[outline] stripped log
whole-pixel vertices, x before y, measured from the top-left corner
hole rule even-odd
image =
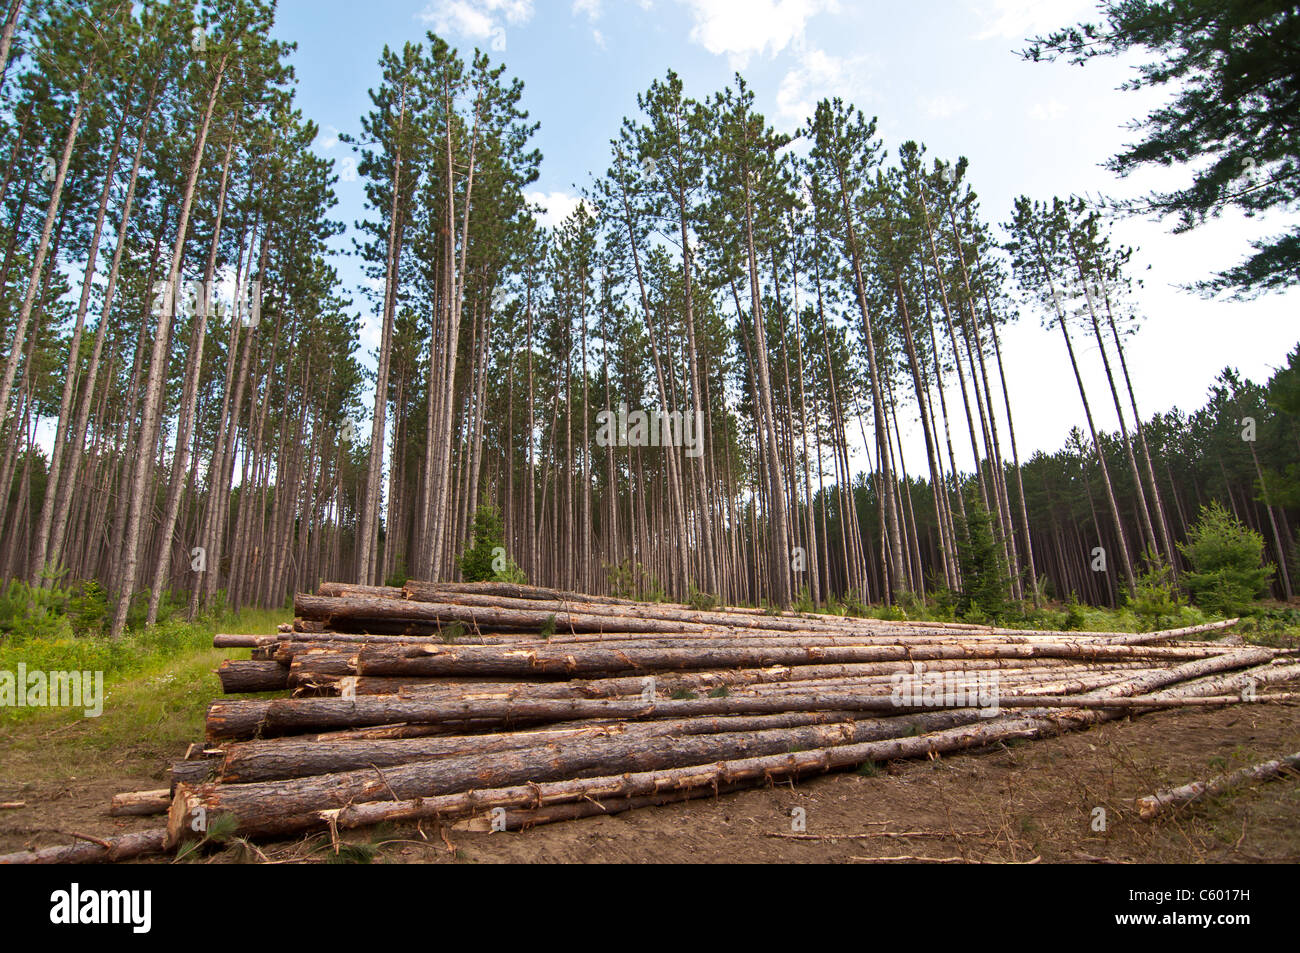
[[[1079,712],[1072,724],[1061,720],[1022,716],[922,736],[773,757],[655,772],[468,791],[450,795],[423,797],[400,802],[380,801],[353,804],[289,821],[297,830],[318,828],[349,829],[381,823],[449,818],[490,810],[495,807],[532,809],[584,800],[652,795],[667,791],[706,790],[725,784],[751,783],[854,767],[861,763],[943,754],[1016,738],[1027,738],[1116,716],[1113,712]],[[1225,690],[1300,677],[1300,665],[1274,666],[1266,664],[1235,674],[1199,678],[1163,693],[1173,695]],[[186,817],[188,795],[173,802],[173,816]]]
[[[661,683],[689,689],[691,679],[713,677],[715,685],[777,680],[753,674],[771,669],[791,672],[784,681],[824,677],[807,670],[837,666],[844,677],[863,677],[923,667],[929,670],[1084,665],[1114,671],[1129,664],[1154,665],[1164,660],[1206,657],[1233,652],[1234,646],[1089,646],[1077,653],[1052,642],[1018,652],[983,642],[972,649],[968,644],[923,642],[872,644],[843,643],[757,645],[743,642],[684,647],[674,642],[603,646],[518,645],[508,649],[497,646],[453,646],[468,650],[452,657],[434,643],[423,642],[400,646],[355,646],[319,643],[278,646],[269,660],[285,665],[285,673],[241,662],[226,663],[223,668],[244,679],[237,686],[246,690],[307,686],[324,688],[343,676],[361,676],[375,680],[359,693],[357,683],[349,683],[350,693],[370,694],[471,682],[527,682],[535,684],[558,680],[611,683],[621,677],[625,686],[602,694],[640,692],[645,685],[632,683],[652,675]],[[681,668],[683,658],[716,668]],[[622,671],[577,671],[573,669],[610,669],[620,662]],[[442,655],[436,662],[412,661]],[[493,653],[472,651],[491,648]],[[739,665],[720,664],[739,660]]]
[[[631,606],[645,604],[635,600],[593,595],[570,591],[535,586],[496,582],[450,583],[434,583],[411,580],[399,591],[400,597],[424,601],[440,601],[440,594],[474,594],[532,600],[569,601]],[[330,584],[323,584],[318,590],[321,595],[334,594],[325,591],[325,586]],[[683,604],[671,604],[684,609]]]
[[[743,789],[745,785],[729,784],[712,788],[695,788],[661,794],[599,800],[591,799],[532,809],[512,809],[498,808],[487,813],[467,818],[452,824],[453,831],[485,832],[525,830],[539,825],[596,816],[613,815],[640,808],[680,803],[688,800],[719,796]]]
[[[110,816],[148,816],[166,813],[170,806],[172,792],[170,788],[120,793],[112,797],[109,810]]]
[[[706,691],[724,688],[735,689],[755,684],[784,683],[835,678],[862,680],[918,670],[917,664],[907,661],[711,670],[656,674],[655,690],[663,695],[681,691]],[[306,660],[291,669],[290,686],[311,689],[303,695],[358,695],[439,692],[450,686],[486,685],[486,677],[463,681],[441,676],[352,676],[319,671]],[[1058,671],[1119,671],[1150,666],[1144,660],[1092,662],[1050,658],[1025,659],[931,660],[919,668],[925,671]],[[643,693],[646,688],[646,676],[619,676],[551,682],[535,681],[527,683],[538,686],[567,684],[580,697],[608,697]],[[501,676],[501,685],[514,680]]]
[[[377,767],[278,781],[241,784],[209,784],[194,788],[182,787],[191,806],[200,805],[210,818],[224,813],[236,816],[241,832],[258,834],[275,833],[282,818],[298,816],[355,802],[389,798],[396,800],[468,789],[477,783],[498,786],[611,773],[634,772],[789,751],[793,748],[818,748],[892,737],[914,730],[919,732],[977,721],[978,713],[969,710],[940,712],[903,719],[878,719],[759,731],[679,736],[612,735],[530,747],[399,764],[381,770]]]
[[[615,724],[546,732],[507,732],[498,734],[397,740],[335,741],[327,745],[292,737],[286,739],[226,744],[222,766],[212,779],[227,783],[246,783],[382,767],[468,754],[480,754],[547,745],[571,745],[586,740],[599,744],[610,738],[638,739],[691,734],[718,734],[730,731],[757,731],[844,719],[846,713],[795,712],[753,716],[695,717],[651,722]],[[1136,697],[1107,699],[1033,695],[998,698],[998,708],[1038,708],[1143,709],[1194,706],[1220,706],[1243,702],[1241,696],[1217,696],[1185,698]],[[913,716],[888,718],[888,729],[902,734],[935,722]],[[997,711],[972,707],[958,713],[946,711],[952,724],[973,721]],[[1256,702],[1293,700],[1298,696],[1287,694],[1257,697]],[[915,711],[917,706],[898,710]]]
[[[641,723],[616,723],[603,726],[439,738],[338,742],[326,745],[300,743],[296,738],[227,744],[222,768],[213,780],[225,783],[247,783],[343,773],[435,761],[446,765],[464,764],[480,778],[494,771],[503,752],[511,753],[525,764],[531,759],[550,765],[558,754],[566,757],[581,746],[582,757],[589,759],[599,752],[635,751],[653,739],[683,739],[694,735],[708,738],[695,746],[702,749],[721,738],[752,736],[776,747],[805,743],[813,735],[801,729],[822,728],[821,736],[841,731],[853,719],[850,713],[806,712],[769,715],[678,719]],[[979,713],[969,710],[856,721],[857,729],[881,738],[977,720]]]
[[[763,634],[741,629],[709,626],[698,630],[648,633],[617,631],[555,635],[547,638],[475,633],[443,638],[392,636],[329,632],[296,639],[281,639],[258,647],[274,647],[274,657],[281,660],[315,648],[341,649],[350,646],[380,645],[399,651],[405,646],[427,644],[490,646],[521,649],[560,646],[580,649],[681,648],[693,651],[716,647],[807,647],[843,645],[890,646],[917,644],[1020,644],[1035,645],[1053,641],[1026,634],[1004,636],[932,634],[891,634],[840,632],[825,630],[794,630]],[[1183,647],[1222,652],[1230,648],[1217,643],[1185,643]],[[1072,645],[1121,644],[1092,638],[1066,640]]]
[[[908,631],[992,636],[1093,637],[1126,642],[1159,641],[1230,628],[1240,620],[1233,619],[1170,630],[1126,634],[1054,630],[1027,631],[957,622],[917,622],[905,620],[880,620],[816,613],[786,613],[771,617],[765,610],[734,607],[699,610],[680,604],[636,602],[535,587],[498,583],[470,584],[449,584],[408,581],[404,587],[406,599],[415,601],[528,609],[535,608],[555,612],[575,612],[620,617],[631,614],[641,617],[744,626],[750,628],[788,629],[809,626],[828,626],[840,629],[866,628],[883,633]]]
[[[419,784],[439,784],[436,762],[263,784],[180,786],[173,801],[168,824],[169,843],[174,844],[189,836],[191,818],[199,811],[233,814],[240,829],[248,833],[281,834],[327,825],[335,827],[478,812],[496,806],[543,806],[548,795],[554,802],[656,794],[671,790],[803,775],[854,766],[864,762],[923,756],[979,747],[1014,738],[1033,738],[1122,716],[1116,708],[1063,710],[1046,708],[908,737],[861,742],[851,741],[792,753],[713,759],[709,763],[566,780],[502,785],[487,797],[483,791],[463,790],[440,795],[432,791],[419,794]],[[1142,675],[1095,693],[1097,698],[1121,698],[1197,678],[1203,686],[1222,680],[1201,677],[1272,655],[1268,650],[1247,649],[1230,656],[1198,660]],[[1235,675],[1238,685],[1294,677],[1299,666],[1274,666],[1269,662]],[[1161,694],[1169,698],[1198,694],[1197,689],[1182,685]],[[688,744],[689,739],[655,739]],[[744,743],[730,735],[732,747]]]
[[[1059,658],[1097,661],[1143,659],[1186,660],[1229,650],[1194,647],[1165,647],[1069,643],[1014,644],[990,643],[856,645],[801,647],[748,647],[617,649],[589,645],[521,647],[449,646],[426,643],[400,647],[369,645],[354,654],[351,671],[336,674],[399,676],[476,675],[563,675],[593,674],[616,675],[704,669],[889,661],[919,661],[991,658]]]
[[[0,865],[39,864],[57,864],[114,862],[162,852],[168,848],[166,829],[155,829],[105,839],[104,843],[80,840],[70,845],[23,851],[0,855]]]
[[[1220,794],[1248,782],[1273,780],[1293,773],[1300,769],[1300,752],[1288,755],[1205,780],[1199,780],[1173,788],[1161,790],[1152,795],[1136,799],[1140,818],[1149,820],[1174,807],[1189,804],[1204,798]]]
[[[576,718],[638,718],[826,709],[877,710],[880,700],[863,694],[830,697],[790,697],[777,700],[758,698],[717,698],[659,701],[608,699],[464,700],[393,696],[369,696],[352,699],[325,698],[230,701],[212,701],[207,712],[207,734],[210,739],[235,739],[397,723],[454,724],[475,720],[481,723],[521,724]],[[1186,678],[1263,663],[1275,657],[1271,649],[1241,649],[1150,673],[1151,685],[1169,683],[1159,681],[1174,672],[1195,672]],[[1092,651],[1139,653],[1184,651],[1177,649],[1156,649],[1140,646],[1093,646]],[[1027,648],[1022,646],[995,646],[987,648],[1012,649]]]
[[[473,606],[361,597],[342,599],[300,594],[295,597],[295,612],[301,616],[334,624],[343,621],[395,620],[405,622],[460,622],[481,628],[494,629],[501,626],[525,627],[535,629],[551,626],[557,631],[601,631],[605,629],[639,632],[675,632],[694,628],[690,624],[661,619],[633,618],[616,619],[608,615],[565,612],[554,613],[533,608],[521,609],[492,606]]]
[[[319,595],[340,598],[346,598],[359,596],[377,598],[401,599],[405,598],[403,587],[375,586],[336,582],[324,582],[319,584],[317,591]]]
[[[541,697],[614,697],[645,694],[652,689],[658,696],[754,690],[772,686],[792,690],[834,685],[855,686],[890,683],[897,675],[918,674],[978,677],[980,673],[1005,679],[1050,679],[1083,674],[1116,675],[1135,669],[1151,667],[1150,663],[1138,661],[1102,666],[1053,659],[1059,664],[1039,666],[1021,665],[1012,660],[999,660],[1003,665],[991,665],[984,660],[964,666],[954,662],[943,668],[897,663],[864,664],[860,666],[803,666],[775,669],[739,670],[674,675],[538,681],[519,681],[507,678],[409,680],[397,678],[353,677],[356,683],[350,686],[353,694],[399,693],[428,695],[452,693],[534,695]],[[863,669],[860,673],[846,674],[838,670],[851,667]],[[359,685],[369,682],[373,690],[362,691]],[[387,693],[373,689],[398,688]]]
[[[790,679],[754,680],[710,685],[669,678],[639,678],[534,682],[444,679],[428,679],[411,686],[403,679],[300,675],[296,679],[294,697],[354,697],[358,695],[393,694],[426,698],[604,698],[623,697],[690,698],[704,692],[720,694],[784,692],[841,691],[892,685],[911,670],[908,666],[889,673]],[[1084,686],[1125,677],[1125,673],[1150,666],[1138,662],[1101,670],[1091,665],[1064,665],[1038,668],[952,669],[948,677],[969,680],[996,675],[1001,685],[1055,684]],[[925,675],[937,677],[945,673],[925,670]],[[1061,688],[1072,693],[1084,688]]]

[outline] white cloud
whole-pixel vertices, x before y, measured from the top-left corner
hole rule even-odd
[[[581,14],[585,14],[590,22],[594,22],[601,17],[603,0],[574,0],[572,7],[572,12],[575,16]]]
[[[331,150],[339,143],[339,130],[335,127],[331,125],[325,125],[320,130],[318,134],[317,141],[318,146],[323,150]]]
[[[865,58],[860,57],[845,59],[815,48],[807,48],[800,54],[799,65],[788,71],[782,80],[776,95],[778,111],[782,117],[795,123],[801,123],[812,116],[816,102],[827,97],[839,96],[848,101],[863,101],[869,94],[863,73]]]
[[[927,117],[938,119],[947,119],[965,110],[967,104],[962,98],[947,94],[939,94],[937,95],[923,98],[920,102],[920,108]]]
[[[534,191],[525,193],[525,197],[530,204],[541,206],[541,213],[535,216],[538,223],[544,227],[551,228],[557,227],[562,221],[575,211],[579,204],[586,204],[585,199],[563,191],[548,192]],[[594,213],[588,204],[588,211]]]
[[[996,38],[1022,40],[1067,26],[1095,11],[1095,2],[1090,0],[974,0],[974,11],[983,28],[974,36],[978,41]]]
[[[689,38],[715,55],[727,55],[733,68],[743,68],[753,54],[766,52],[774,55],[789,46],[802,44],[806,22],[816,14],[825,11],[835,12],[838,8],[837,0],[682,0],[690,10],[694,24]]]
[[[1028,111],[1028,116],[1037,121],[1054,121],[1064,115],[1067,111],[1067,107],[1054,97],[1046,102],[1035,103]]]
[[[380,346],[382,337],[382,328],[379,318],[374,313],[362,313],[359,332],[359,352],[362,357],[369,361]],[[370,392],[373,396],[373,387]]]
[[[602,33],[599,29],[592,29],[592,36],[593,40],[599,48],[604,49],[606,48],[606,44],[605,39]]]
[[[418,16],[423,21],[432,25],[434,31],[441,34],[456,34],[477,40],[498,36],[502,28],[500,20],[513,25],[521,25],[529,21],[533,14],[533,0],[432,0]]]

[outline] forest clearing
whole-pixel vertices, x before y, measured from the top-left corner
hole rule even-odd
[[[1035,821],[978,830],[889,828],[872,834],[808,829],[809,805],[798,803],[806,778],[846,769],[874,779],[908,758],[938,762],[964,751],[1009,752],[1009,746],[1148,713],[1232,712],[1225,722],[1293,741],[1300,729],[1285,711],[1299,700],[1300,664],[1296,652],[1221,639],[1237,620],[1137,634],[1016,630],[956,623],[905,622],[616,600],[503,582],[375,587],[331,583],[296,599],[297,618],[264,635],[215,634],[216,649],[249,649],[250,658],[224,660],[216,672],[226,695],[207,705],[204,734],[163,772],[168,787],[113,792],[111,806],[76,800],[56,813],[77,828],[77,843],[0,853],[0,864],[124,861],[168,852],[180,858],[270,859],[258,842],[327,832],[326,857],[372,860],[389,844],[416,844],[414,837],[369,833],[374,827],[435,825],[450,859],[462,859],[447,832],[506,833],[707,799],[724,812],[723,797],[751,787],[787,792],[789,830],[748,831],[747,836],[804,840],[949,838],[961,855],[875,855],[880,859],[955,862],[1014,861]],[[1119,798],[1112,778],[1107,805],[1090,805],[1076,820],[1100,835],[1110,831],[1109,812],[1148,828],[1161,800],[1176,808],[1200,798],[1148,791],[1148,801]],[[1134,850],[1200,858],[1226,847],[1201,830],[1178,841],[1130,831],[1092,839],[1131,859]],[[86,821],[107,817],[158,818],[153,827],[104,835],[86,833]],[[7,801],[15,811],[48,817],[41,783],[30,781],[0,796],[42,798],[42,802]],[[309,860],[320,843],[311,838],[287,849],[295,860]],[[1074,831],[1074,853],[1052,859],[1098,861]],[[1153,770],[1127,763],[1128,784]],[[1252,746],[1224,741],[1238,758]],[[1294,763],[1250,780],[1286,775]],[[1291,836],[1267,848],[1288,850]],[[1135,724],[1128,737],[1147,743]],[[1239,781],[1210,794],[1232,794]]]
[[[855,76],[871,59],[826,52],[826,23],[862,24],[862,9],[774,0],[747,17],[714,0],[647,0],[616,11],[596,1],[429,0],[359,25],[340,57],[339,12],[317,20],[289,0],[0,0],[0,866],[504,862],[1054,864],[1294,863],[1300,856],[1300,335],[1295,317],[1300,271],[1300,12],[1278,0],[1105,0],[1029,14],[1006,0],[954,0],[953,9],[1008,16],[961,40],[994,81],[1097,100],[1067,121],[1124,129],[1124,140],[1060,137],[1059,150],[1088,156],[1045,159],[1043,126],[1014,125],[1009,102],[908,104]],[[648,38],[603,84],[552,50],[562,22],[603,56],[616,24]],[[948,37],[932,19],[888,14],[905,36]],[[1050,103],[1023,101],[1024,123],[1053,122]]]

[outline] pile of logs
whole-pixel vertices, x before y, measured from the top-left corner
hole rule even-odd
[[[500,830],[675,801],[893,759],[932,756],[1056,733],[1151,709],[1293,698],[1262,687],[1300,677],[1300,664],[1286,651],[1192,640],[1236,621],[1151,633],[1043,632],[951,623],[899,622],[744,608],[699,609],[679,604],[645,603],[499,583],[443,584],[412,582],[401,588],[329,584],[296,598],[296,620],[273,636],[217,635],[217,647],[251,648],[252,659],[223,662],[218,674],[226,694],[261,696],[217,699],[207,712],[207,738],[172,767],[170,789],[122,796],[121,811],[168,810],[167,832],[151,834],[145,849],[172,848],[197,837],[220,815],[231,815],[240,835],[275,837],[321,828],[333,832],[387,821],[454,820],[471,829]]]

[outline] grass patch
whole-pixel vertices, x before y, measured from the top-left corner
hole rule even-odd
[[[30,669],[105,671],[103,713],[88,719],[80,708],[0,707],[0,750],[6,751],[6,767],[10,781],[34,771],[47,780],[120,775],[122,762],[133,761],[150,771],[158,771],[165,760],[179,756],[185,745],[202,737],[207,704],[222,693],[214,670],[227,658],[249,658],[249,649],[213,649],[212,637],[218,630],[273,634],[278,623],[291,619],[291,610],[251,610],[239,615],[188,623],[168,622],[114,641],[104,637],[8,639],[0,647],[0,669],[14,671],[19,661]]]
[[[1259,607],[1242,618],[1234,629],[1247,643],[1275,648],[1300,648],[1300,610],[1283,607]]]
[[[231,630],[255,634],[273,634],[278,624],[291,618],[290,610],[249,610],[241,614],[202,618],[191,623],[175,620],[161,622],[148,629],[131,632],[116,640],[100,635],[78,636],[63,634],[49,636],[12,631],[0,642],[0,670],[16,673],[20,662],[29,671],[80,671],[103,672],[106,692],[110,697],[131,676],[145,677],[171,669],[172,660],[205,657],[218,663],[230,653],[212,651],[212,638],[218,631]],[[0,707],[0,724],[33,718],[50,711],[44,707]]]

